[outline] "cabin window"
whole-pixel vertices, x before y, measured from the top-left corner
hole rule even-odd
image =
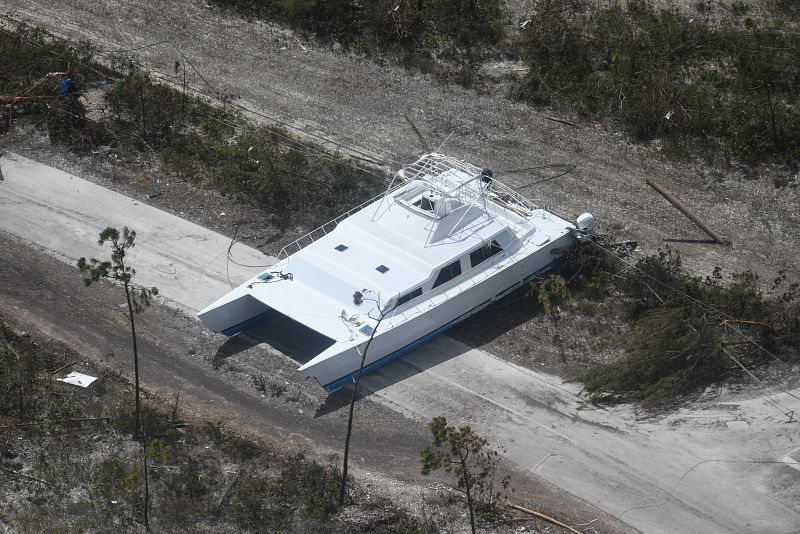
[[[423,288],[419,287],[408,293],[399,297],[396,306],[399,306],[409,301],[422,295],[422,289]]]
[[[376,270],[382,274],[383,274],[389,271],[390,269],[384,265],[378,265],[380,266],[376,267]]]
[[[460,259],[442,268],[439,273],[434,283],[433,288],[435,288],[441,285],[458,276],[462,273],[461,268]]]
[[[342,252],[343,252],[349,248],[347,246],[343,244],[340,244],[335,247],[335,250]]]
[[[470,256],[471,267],[475,267],[503,250],[502,246],[493,239],[490,244],[485,244],[471,253]]]

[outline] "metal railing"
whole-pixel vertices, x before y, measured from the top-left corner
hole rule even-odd
[[[539,209],[539,206],[518,192],[493,178],[486,176],[490,183],[489,187],[484,187],[484,170],[463,161],[441,154],[432,153],[424,156],[415,162],[404,167],[401,177],[407,182],[420,178],[444,195],[457,199],[466,204],[476,200],[481,200],[485,194],[497,199],[514,211],[523,210],[529,212]],[[453,181],[453,170],[468,178],[458,183]]]
[[[277,260],[280,261],[297,252],[321,238],[337,227],[340,222],[369,205],[387,196],[392,192],[404,184],[400,184],[364,202],[309,232],[283,247],[277,255]]]

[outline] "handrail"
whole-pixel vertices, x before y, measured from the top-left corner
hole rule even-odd
[[[392,188],[377,195],[318,227],[305,234],[294,241],[284,246],[277,255],[277,261],[286,258],[290,255],[288,251],[291,247],[297,249],[291,253],[297,252],[315,241],[314,236],[321,231],[323,235],[327,235],[328,231],[333,230],[343,220],[390,193],[399,188],[405,184],[401,184]],[[304,245],[301,242],[311,240]],[[334,226],[330,230],[326,229],[332,225]]]
[[[457,199],[466,204],[488,193],[492,194],[510,206],[516,205],[525,210],[532,211],[539,209],[537,204],[510,187],[494,179],[488,181],[490,185],[486,188],[482,187],[485,171],[473,165],[451,157],[440,154],[432,153],[423,156],[413,163],[404,167],[401,178],[407,182],[424,177],[429,186],[437,190],[444,196]],[[447,178],[453,170],[462,173],[466,178],[458,183],[453,183]],[[479,182],[476,186],[471,183],[475,181]]]

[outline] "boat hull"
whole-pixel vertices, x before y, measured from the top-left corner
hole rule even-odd
[[[362,374],[371,372],[413,350],[513,291],[531,279],[549,271],[563,258],[565,254],[551,254],[550,250],[565,250],[575,243],[570,233],[565,233],[562,237],[549,244],[546,249],[538,249],[523,259],[512,263],[473,285],[469,281],[454,286],[430,298],[396,313],[389,312],[378,327],[368,349]],[[361,357],[360,352],[366,348],[366,340],[355,346],[351,346],[317,363],[300,369],[305,376],[315,378],[329,393],[354,381],[359,369]]]

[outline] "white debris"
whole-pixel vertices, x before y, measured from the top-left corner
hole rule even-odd
[[[89,386],[98,379],[92,376],[73,371],[63,378],[58,378],[57,380],[70,384],[85,388]]]

